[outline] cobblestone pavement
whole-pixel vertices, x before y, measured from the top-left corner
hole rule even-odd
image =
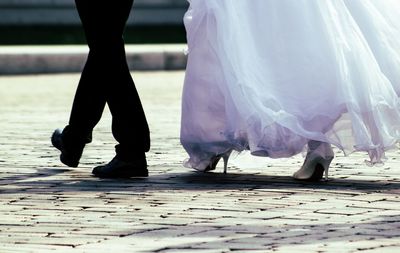
[[[368,167],[364,162],[365,154],[355,154],[345,158],[339,151],[331,170],[331,181],[318,183],[298,183],[289,176],[301,165],[302,157],[278,160],[251,157],[246,154],[236,155],[230,162],[228,175],[221,174],[222,168],[211,174],[197,173],[183,167],[182,163],[186,157],[179,143],[180,97],[184,72],[148,72],[134,74],[152,130],[152,149],[148,156],[151,174],[148,179],[134,180],[100,180],[90,176],[91,168],[112,158],[114,141],[110,132],[110,118],[108,110],[94,133],[95,141],[86,148],[80,168],[73,169],[62,166],[58,160],[58,153],[50,145],[49,136],[54,129],[63,126],[67,121],[74,92],[79,75],[65,75],[0,77],[0,252],[47,252],[57,250],[61,252],[210,252],[387,252],[400,252],[400,151],[388,152],[389,161],[382,167]]]

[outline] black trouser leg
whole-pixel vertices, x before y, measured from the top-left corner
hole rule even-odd
[[[124,28],[134,0],[107,1],[103,0],[92,1],[88,0],[75,0],[76,4],[85,32],[90,51],[75,97],[68,128],[72,136],[81,140],[87,138],[100,119],[106,102],[112,114],[112,131],[115,138],[119,143],[116,148],[117,156],[123,160],[134,159],[136,155],[141,155],[149,150],[150,144],[149,129],[141,103],[133,81],[130,75],[126,60],[123,37]]]

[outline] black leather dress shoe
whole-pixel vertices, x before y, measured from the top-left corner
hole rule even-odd
[[[133,161],[126,162],[119,159],[115,157],[107,164],[103,166],[99,166],[94,168],[92,172],[93,175],[100,178],[123,178],[144,177],[148,177],[147,163],[145,158],[140,159]]]
[[[80,158],[81,158],[85,144],[81,144],[69,145],[63,140],[63,134],[61,129],[56,129],[52,135],[51,139],[52,145],[56,148],[61,151],[60,159],[62,163],[70,167],[78,167]]]

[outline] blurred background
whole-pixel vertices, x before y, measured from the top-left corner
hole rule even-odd
[[[74,0],[0,0],[0,45],[37,45],[44,44],[57,45],[80,44],[85,43],[83,32],[81,28],[79,18],[75,8]],[[188,6],[187,0],[135,0],[134,5],[134,10],[131,14],[126,31],[125,36],[126,43],[131,44],[153,44],[186,43],[185,31],[183,25],[183,16]]]

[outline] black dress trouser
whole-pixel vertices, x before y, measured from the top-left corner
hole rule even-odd
[[[99,121],[107,103],[112,115],[112,134],[119,144],[116,147],[117,157],[123,160],[130,160],[142,155],[150,149],[150,136],[148,126],[141,102],[128,68],[125,52],[123,37],[123,32],[134,0],[117,0],[113,1],[105,0],[75,0],[79,15],[81,19],[90,51],[75,95],[69,123],[65,130],[65,138],[77,142],[86,142],[91,135],[93,129]]]

